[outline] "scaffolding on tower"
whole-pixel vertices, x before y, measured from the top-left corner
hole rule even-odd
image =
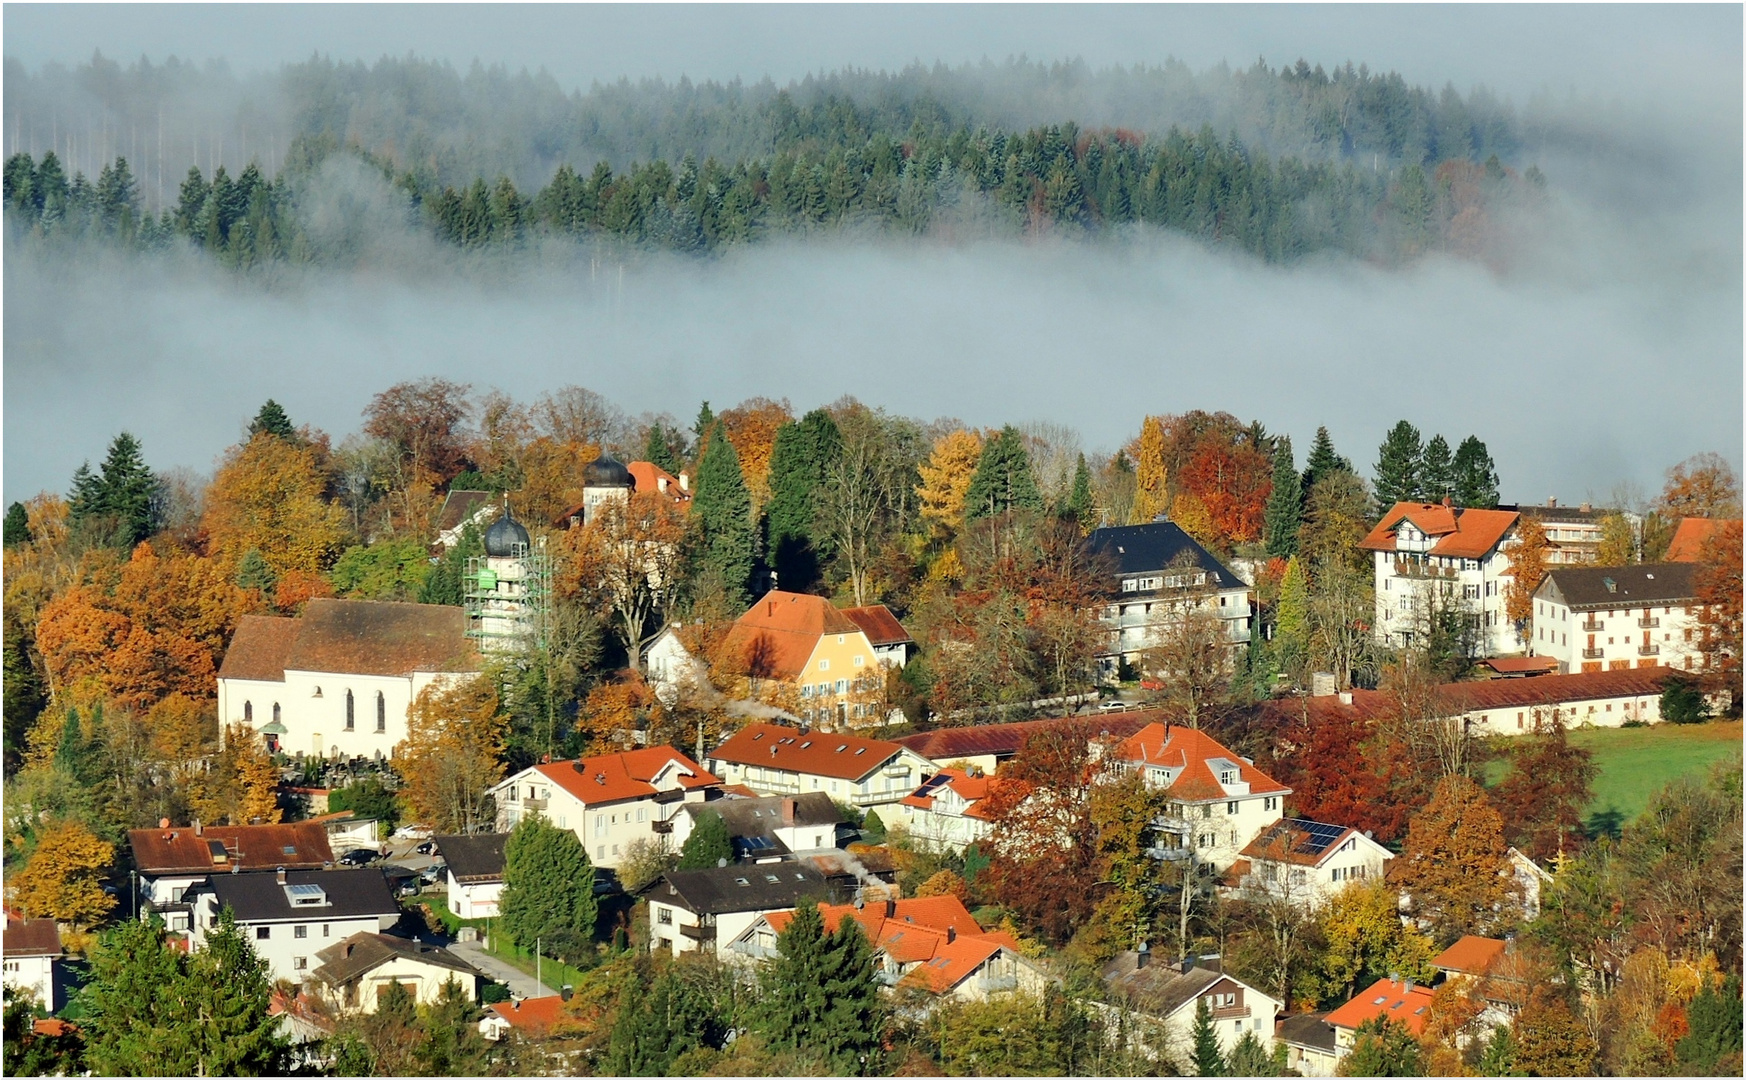
[[[534,549],[523,543],[512,544],[509,556],[469,556],[463,578],[463,603],[468,619],[467,635],[479,642],[483,653],[503,653],[545,649],[549,643],[551,623],[551,563],[542,538]]]

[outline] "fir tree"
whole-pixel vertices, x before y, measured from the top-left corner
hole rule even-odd
[[[1264,530],[1266,551],[1270,557],[1289,558],[1296,554],[1298,533],[1302,520],[1303,498],[1289,435],[1279,439],[1275,450],[1272,489],[1265,511]]]
[[[768,1042],[779,1048],[817,1055],[827,1070],[842,1075],[861,1075],[875,1070],[882,1014],[874,972],[873,953],[855,919],[845,917],[837,930],[826,930],[817,905],[803,902],[777,940],[777,954],[759,974],[762,993],[757,1023]]]
[[[1510,1077],[1522,1075],[1516,1064],[1516,1047],[1510,1025],[1500,1025],[1495,1028],[1485,1046],[1478,1064],[1479,1075],[1490,1077]]]
[[[1323,477],[1337,471],[1356,472],[1350,460],[1336,453],[1327,429],[1324,425],[1318,428],[1300,485],[1301,490],[1306,500],[1315,483]]]
[[[97,537],[108,545],[130,549],[156,531],[158,482],[141,457],[140,444],[131,434],[123,432],[112,441],[108,455],[98,475],[92,476],[87,463],[75,472],[69,512],[72,523],[94,530]]]
[[[1400,502],[1419,501],[1422,489],[1419,471],[1423,451],[1419,429],[1402,419],[1391,430],[1380,448],[1379,458],[1375,468],[1374,493],[1380,507],[1389,507]]]
[[[4,547],[11,547],[23,543],[27,543],[34,539],[29,526],[28,512],[22,503],[15,501],[7,509],[3,525]]]
[[[519,946],[532,950],[537,944],[547,955],[577,955],[592,940],[597,914],[593,865],[574,831],[557,828],[537,814],[520,819],[505,842],[504,888],[499,904],[502,927]]]
[[[650,425],[644,451],[644,459],[675,476],[682,470],[666,432],[658,421]]]
[[[1192,1061],[1196,1075],[1204,1077],[1215,1077],[1226,1075],[1226,1064],[1221,1051],[1207,998],[1203,996],[1197,1000],[1194,1023],[1191,1034],[1192,1046]]]
[[[714,585],[721,589],[732,602],[744,607],[753,566],[753,532],[750,496],[733,447],[720,421],[716,420],[698,469],[697,486],[690,513],[698,528],[701,544],[699,571]]]
[[[258,955],[237,927],[229,908],[219,913],[218,925],[208,932],[204,946],[189,957],[183,1006],[189,1010],[188,1029],[195,1039],[196,1059],[203,1074],[217,1076],[263,1076],[278,1073],[289,1045],[280,1034],[278,1017],[268,1015],[272,988],[268,962]]]
[[[264,432],[286,440],[295,439],[295,430],[283,408],[274,399],[268,399],[261,408],[247,430],[251,438]]]
[[[664,968],[646,989],[634,975],[620,1001],[619,1022],[614,1025],[609,1042],[605,1074],[617,1076],[669,1076],[676,1058],[719,1035],[720,1025],[699,993],[690,987],[672,966]]]
[[[707,869],[718,866],[724,859],[729,865],[735,861],[732,839],[725,821],[720,814],[712,812],[699,813],[692,831],[680,849],[677,870]]]
[[[771,498],[767,508],[768,548],[771,562],[778,575],[779,586],[790,591],[806,591],[818,579],[820,558],[814,527],[814,510],[819,489],[841,449],[841,435],[833,418],[822,409],[809,412],[798,421],[781,425],[776,435],[770,462]]]
[[[1078,456],[1073,482],[1065,507],[1066,513],[1083,529],[1089,529],[1093,524],[1094,499],[1090,469],[1082,452]]]
[[[965,518],[967,522],[1020,509],[1042,510],[1045,504],[1034,478],[1028,454],[1018,431],[1009,424],[986,443],[965,498]]]
[[[1423,452],[1420,471],[1422,497],[1429,502],[1440,502],[1453,496],[1455,476],[1450,448],[1442,435],[1438,434],[1427,443]]]
[[[238,586],[245,589],[256,589],[265,594],[270,593],[276,583],[276,579],[272,569],[258,550],[252,548],[247,551],[239,562],[235,580]]]
[[[707,449],[706,444],[716,427],[716,419],[709,402],[705,399],[701,404],[699,412],[693,426],[694,452],[697,456],[694,465],[700,465],[702,456]]]
[[[1454,487],[1453,499],[1456,505],[1466,508],[1492,509],[1497,506],[1499,495],[1499,482],[1494,463],[1484,443],[1470,435],[1458,446],[1453,459]]]
[[[1359,1025],[1351,1052],[1342,1067],[1348,1075],[1378,1077],[1423,1076],[1422,1052],[1418,1043],[1405,1026],[1384,1016],[1378,1016]]]

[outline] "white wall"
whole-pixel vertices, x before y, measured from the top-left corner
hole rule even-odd
[[[1378,641],[1401,646],[1415,629],[1416,617],[1429,591],[1446,584],[1466,611],[1479,616],[1478,650],[1482,657],[1518,652],[1522,648],[1504,610],[1506,588],[1513,579],[1509,572],[1509,560],[1500,547],[1493,550],[1483,561],[1426,556],[1425,562],[1449,573],[1441,578],[1397,575],[1395,563],[1401,552],[1414,552],[1414,547],[1403,545],[1398,552],[1374,552],[1376,632]]]
[[[375,1011],[379,995],[389,983],[400,983],[413,989],[414,1002],[419,1005],[433,1005],[439,1001],[449,980],[453,979],[468,1000],[476,1000],[476,978],[451,969],[420,962],[410,957],[397,957],[367,972],[356,982],[356,999],[348,1005],[342,993],[319,982],[312,983],[323,998],[335,1005],[343,1013],[370,1013]]]
[[[645,839],[659,842],[664,836],[655,831],[655,824],[681,814],[684,803],[702,803],[706,789],[687,789],[682,799],[659,804],[653,796],[604,804],[588,805],[534,769],[527,769],[492,789],[498,808],[497,830],[507,832],[524,814],[538,811],[555,826],[575,832],[595,866],[616,869],[635,841]],[[528,791],[532,788],[534,805],[529,806]],[[676,781],[667,788],[678,787]]]
[[[268,964],[270,979],[286,979],[300,983],[320,962],[315,955],[318,951],[360,932],[378,933],[388,931],[398,920],[398,912],[392,915],[322,919],[319,908],[311,908],[307,919],[237,924],[245,939]],[[202,905],[193,914],[192,945],[201,947],[216,918],[215,897],[210,892],[201,895]],[[260,937],[260,930],[268,932],[265,938]],[[296,936],[300,926],[304,936]]]
[[[490,918],[497,916],[503,885],[501,881],[484,883],[460,884],[451,871],[447,878],[447,901],[451,911],[460,919]]]
[[[4,985],[19,990],[30,991],[49,1013],[54,1013],[60,1004],[55,999],[53,974],[54,956],[22,956],[4,958]]]
[[[759,765],[748,765],[711,759],[708,768],[726,784],[743,784],[760,795],[789,795],[815,791],[825,792],[836,801],[848,802],[856,806],[880,808],[882,820],[885,815],[884,806],[898,802],[917,788],[923,775],[937,771],[931,762],[905,747],[900,754],[860,781],[842,780]]]
[[[344,757],[391,757],[395,746],[408,736],[408,711],[417,694],[429,685],[454,681],[467,676],[449,673],[417,673],[403,677],[296,671],[287,671],[283,682],[218,679],[220,717],[227,723],[242,722],[246,704],[253,704],[253,728],[257,731],[273,720],[272,704],[281,705],[280,721],[288,732],[279,738],[280,749],[289,754],[338,755]],[[353,729],[346,730],[346,691],[353,693]],[[382,730],[378,730],[377,695],[382,694]]]
[[[1534,603],[1530,648],[1534,655],[1555,658],[1565,673],[1641,667],[1665,666],[1690,671],[1702,664],[1698,648],[1701,632],[1691,608],[1681,605],[1621,608],[1611,611],[1573,612],[1567,605],[1538,597]],[[1643,654],[1645,634],[1655,653]],[[1651,621],[1652,627],[1642,627],[1643,620]]]

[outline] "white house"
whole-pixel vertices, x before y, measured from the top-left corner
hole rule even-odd
[[[933,774],[893,809],[896,817],[885,824],[903,826],[913,839],[961,852],[991,833],[994,822],[989,799],[1000,779],[988,776],[979,765],[965,768],[946,767]]]
[[[44,1009],[51,1014],[60,1007],[55,990],[54,970],[63,955],[56,920],[45,918],[25,919],[9,910],[6,914],[3,945],[4,985],[15,990],[29,992]]]
[[[1512,579],[1508,549],[1513,547],[1518,514],[1513,511],[1456,508],[1448,503],[1396,503],[1359,545],[1373,554],[1375,577],[1375,634],[1379,642],[1400,647],[1411,644],[1432,609],[1460,610],[1475,629],[1479,656],[1519,651],[1521,644],[1504,610],[1505,592]]]
[[[190,909],[184,895],[216,874],[225,875],[237,870],[318,870],[335,865],[325,824],[314,821],[265,825],[205,826],[197,821],[188,826],[173,826],[164,818],[158,828],[130,830],[129,836],[134,865],[139,875],[140,918],[157,915],[171,932],[190,930]]]
[[[756,863],[739,863],[702,869],[668,871],[646,890],[652,950],[668,950],[675,958],[685,952],[703,951],[722,957],[727,946],[764,914],[793,909],[804,900],[823,902],[839,899],[824,875],[808,863],[785,860]]]
[[[1592,566],[1557,569],[1548,573],[1534,595],[1530,646],[1535,655],[1556,659],[1563,672],[1588,672],[1662,666],[1690,670],[1702,666],[1694,563],[1679,562],[1608,567]]]
[[[300,983],[322,962],[316,956],[321,949],[361,933],[381,933],[394,926],[401,914],[382,872],[372,869],[345,870],[289,871],[216,874],[188,894],[193,907],[191,946],[202,947],[222,908],[231,909],[238,929],[269,966],[269,977]]]
[[[1189,847],[1196,862],[1219,872],[1229,869],[1253,837],[1281,818],[1284,797],[1291,791],[1203,732],[1178,725],[1153,723],[1118,745],[1110,760],[1119,769],[1138,771],[1148,787],[1169,789],[1168,814],[1156,822],[1166,857],[1180,857],[1173,853]]]
[[[673,851],[683,846],[702,815],[713,814],[722,817],[739,858],[753,860],[802,852],[837,848],[842,830],[849,828],[840,809],[822,792],[808,792],[790,796],[765,796],[752,798],[730,796],[701,803],[687,803],[672,820],[673,830],[667,841]]]
[[[1276,1025],[1275,1042],[1284,1044],[1287,1050],[1286,1067],[1297,1075],[1307,1077],[1336,1077],[1339,1055],[1335,1029],[1326,1023],[1327,1011],[1322,1012],[1289,1014],[1279,1019]]]
[[[1102,976],[1112,998],[1153,1022],[1155,1041],[1172,1048],[1179,1060],[1192,1045],[1192,1034],[1199,1002],[1206,1001],[1222,1052],[1228,1055],[1245,1034],[1254,1034],[1266,1048],[1271,1048],[1276,1018],[1284,1003],[1224,971],[1217,957],[1192,959],[1179,965],[1153,961],[1148,949],[1124,950],[1102,968]]]
[[[479,671],[478,655],[467,638],[467,612],[453,606],[312,598],[299,618],[242,616],[218,675],[218,711],[224,723],[245,723],[272,747],[297,756],[387,758],[408,733],[408,709],[425,687]]]
[[[1634,532],[1641,526],[1641,517],[1635,513],[1596,507],[1586,501],[1574,507],[1559,504],[1558,499],[1549,497],[1544,504],[1519,504],[1511,506],[1499,506],[1499,510],[1513,510],[1525,517],[1539,520],[1548,542],[1546,561],[1549,567],[1559,567],[1592,564],[1597,562],[1605,519],[1614,515],[1622,516]]]
[[[448,908],[460,919],[475,919],[496,917],[503,887],[505,833],[470,835],[442,835],[432,838],[446,865]]]
[[[899,802],[914,790],[923,775],[933,771],[933,763],[898,743],[843,734],[833,734],[766,723],[753,723],[740,730],[708,755],[709,768],[728,784],[741,784],[762,795],[797,795],[804,792],[822,792],[834,799],[864,808],[879,808]]]
[[[673,832],[673,820],[685,803],[701,803],[722,782],[675,748],[664,746],[535,765],[509,777],[489,791],[496,801],[499,832],[508,832],[523,815],[537,812],[558,827],[575,831],[596,867],[616,868],[634,841],[661,838]]]
[[[497,514],[492,492],[450,489],[438,514],[436,547],[448,552],[459,543],[466,528],[472,526],[481,529]]]
[[[671,706],[685,693],[694,692],[710,685],[707,665],[692,654],[681,639],[682,624],[669,622],[643,651],[647,680],[657,696],[664,704]]]
[[[1098,528],[1085,541],[1090,555],[1104,561],[1114,574],[1102,620],[1107,634],[1096,655],[1106,674],[1113,677],[1121,663],[1137,664],[1143,651],[1159,643],[1169,626],[1186,611],[1198,610],[1220,618],[1231,646],[1245,646],[1251,635],[1250,586],[1172,521],[1158,520],[1147,524]]]
[[[1239,875],[1243,889],[1281,897],[1312,907],[1323,902],[1353,882],[1381,881],[1392,852],[1353,828],[1288,817],[1266,828],[1243,848],[1232,872]]]
[[[419,1006],[437,1004],[451,981],[468,1001],[476,1000],[480,975],[477,969],[444,948],[409,939],[376,933],[359,933],[317,951],[319,963],[307,981],[315,994],[341,1015],[375,1013],[379,996],[389,983],[399,983]]]

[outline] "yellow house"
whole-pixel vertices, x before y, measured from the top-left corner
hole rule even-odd
[[[861,623],[897,625],[895,620],[882,606],[841,611],[823,597],[771,590],[735,622],[724,643],[725,653],[750,682],[753,697],[770,700],[764,681],[782,682],[790,709],[804,721],[829,726],[861,726],[883,722],[888,665]]]

